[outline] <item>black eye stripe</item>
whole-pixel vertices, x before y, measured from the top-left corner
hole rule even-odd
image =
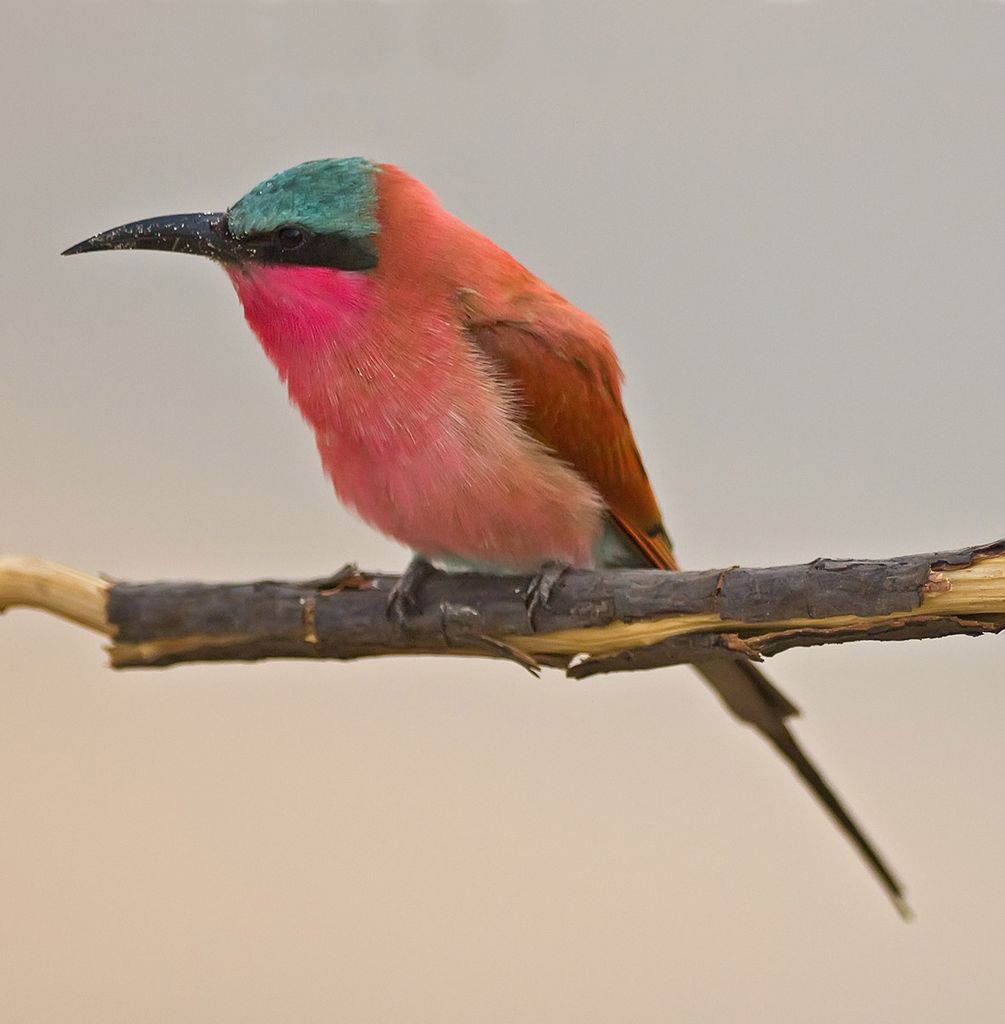
[[[244,236],[236,241],[249,260],[266,263],[323,266],[346,270],[365,270],[375,268],[378,262],[377,252],[371,240],[366,238],[355,238],[341,234],[316,234],[298,224],[285,224],[270,232]]]

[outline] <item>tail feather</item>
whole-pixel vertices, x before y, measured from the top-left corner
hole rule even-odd
[[[905,900],[902,885],[827,782],[799,745],[786,723],[786,719],[798,714],[798,710],[761,672],[748,662],[723,658],[694,666],[735,716],[753,726],[777,749],[855,847],[882,885],[902,917],[909,919],[911,912]]]
[[[811,760],[806,755],[786,724],[786,719],[799,714],[798,708],[782,693],[751,662],[724,657],[694,665],[697,670],[736,717],[757,729],[785,759],[857,850],[883,887],[903,918],[910,918],[911,912],[905,901],[901,884]],[[628,559],[611,564],[674,570],[679,568],[666,532],[660,522],[639,530],[613,512],[612,517],[627,545]]]

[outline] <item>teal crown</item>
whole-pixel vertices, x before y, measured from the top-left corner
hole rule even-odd
[[[376,175],[380,170],[375,164],[361,157],[309,161],[275,174],[252,189],[227,211],[229,229],[236,236],[267,234],[286,224],[300,225],[319,235],[341,235],[351,238],[366,238],[379,232],[379,224],[376,217]]]

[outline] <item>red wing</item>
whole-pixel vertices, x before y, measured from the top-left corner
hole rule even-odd
[[[595,322],[570,307],[551,308],[549,319],[474,320],[466,325],[471,338],[515,392],[524,428],[595,486],[616,522],[654,568],[677,569],[657,503],[645,471],[621,401],[619,366],[605,334]]]

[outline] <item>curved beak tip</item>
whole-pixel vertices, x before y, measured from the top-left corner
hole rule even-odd
[[[95,247],[92,243],[94,242],[94,237],[80,242],[62,251],[61,255],[64,256],[74,255],[87,252],[94,251]]]

